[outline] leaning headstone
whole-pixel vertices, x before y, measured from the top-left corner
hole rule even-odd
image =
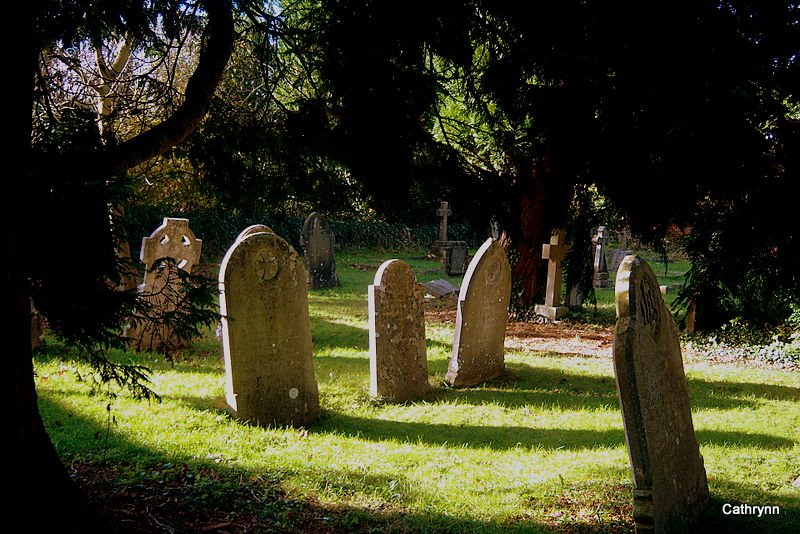
[[[568,307],[562,305],[561,292],[562,276],[562,268],[561,264],[569,248],[565,243],[565,232],[561,230],[556,230],[552,232],[549,244],[543,245],[542,259],[548,259],[547,283],[545,295],[545,303],[542,305],[536,305],[534,309],[536,314],[544,316],[553,321],[558,319],[570,310]]]
[[[304,426],[316,419],[319,413],[318,389],[314,374],[310,323],[308,310],[305,268],[299,256],[287,242],[273,233],[262,232],[251,234],[235,241],[222,260],[219,277],[223,348],[226,374],[226,400],[235,417],[263,426],[278,425]]]
[[[144,282],[137,288],[142,298],[147,301],[151,311],[154,315],[162,317],[175,310],[175,300],[180,298],[181,288],[176,286],[177,280],[171,270],[177,268],[189,273],[195,264],[199,261],[202,243],[189,228],[187,218],[164,218],[162,224],[148,237],[143,238],[140,257],[145,266]],[[134,322],[125,329],[124,335],[137,350],[168,350],[187,346],[189,340],[171,329],[169,325],[153,321],[134,318]],[[174,263],[168,264],[161,261],[167,259]]]
[[[599,226],[595,235],[592,239],[594,248],[593,273],[593,286],[596,288],[606,288],[611,287],[605,249],[607,240],[605,226]]]
[[[335,237],[328,221],[315,211],[307,217],[302,228],[301,241],[304,248],[305,260],[308,278],[307,283],[309,289],[319,289],[335,287],[339,285],[339,281],[336,269],[334,253]]]
[[[370,378],[370,395],[392,402],[403,402],[421,397],[429,390],[423,302],[422,290],[411,267],[401,260],[393,259],[383,263],[376,273],[373,284],[368,287]]]
[[[432,296],[437,298],[441,298],[455,294],[459,292],[459,287],[444,279],[436,279],[422,284],[426,292]]]
[[[630,255],[623,260],[616,277],[616,305],[618,318],[614,341],[614,367],[633,479],[634,517],[637,534],[687,532],[703,511],[709,499],[709,493],[704,465],[694,431],[677,327],[660,293],[657,279],[648,264],[637,256]]]
[[[452,386],[457,387],[478,385],[503,373],[504,369],[504,343],[511,289],[511,273],[509,263],[502,245],[490,238],[483,243],[470,263],[459,294],[453,350],[445,380]]]

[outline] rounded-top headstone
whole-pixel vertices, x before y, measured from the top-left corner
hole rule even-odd
[[[266,225],[260,224],[255,224],[249,226],[240,232],[235,241],[239,241],[250,235],[257,233],[275,233],[272,229]]]
[[[614,341],[614,366],[634,484],[634,517],[637,533],[687,532],[702,513],[708,501],[709,495],[705,469],[694,431],[677,327],[669,310],[664,303],[655,274],[646,262],[637,256],[628,254],[621,263],[616,277],[616,308],[618,318]]]
[[[464,278],[459,295],[453,351],[445,379],[450,385],[457,387],[477,385],[502,374],[504,370],[504,343],[511,289],[511,273],[509,263],[502,245],[490,238],[483,243],[470,263]]]
[[[272,233],[261,232],[249,235],[235,242],[223,259],[219,274],[223,348],[226,372],[226,397],[231,410],[237,418],[263,425],[281,425],[304,426],[316,419],[319,413],[318,391],[314,373],[311,336],[306,287],[306,275],[300,257],[286,241]]]
[[[335,238],[329,222],[317,212],[313,212],[308,216],[303,225],[301,235],[301,239],[304,250],[304,256],[308,277],[308,288],[313,289],[318,289],[335,287],[339,285],[339,280],[336,271],[334,252]]]

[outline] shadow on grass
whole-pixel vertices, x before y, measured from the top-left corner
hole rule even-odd
[[[531,426],[485,426],[479,425],[426,423],[360,418],[332,411],[326,420],[312,428],[317,432],[329,432],[374,441],[396,441],[441,446],[480,448],[503,450],[522,448],[553,450],[580,450],[601,447],[619,447],[625,444],[623,429],[598,430],[538,428]],[[718,444],[734,444],[770,450],[791,448],[794,444],[792,440],[770,435],[728,431],[696,431],[697,438],[701,445]]]
[[[53,441],[60,445],[60,454],[70,460],[67,464],[73,478],[87,494],[101,520],[95,531],[110,534],[128,534],[148,532],[198,532],[223,528],[227,532],[297,532],[320,533],[347,532],[417,532],[464,533],[468,532],[503,533],[508,532],[555,533],[561,530],[530,521],[511,523],[475,520],[431,512],[409,513],[407,507],[419,499],[426,489],[402,476],[391,477],[367,473],[358,467],[351,470],[331,469],[320,473],[316,467],[313,475],[339,494],[351,496],[359,493],[385,500],[380,512],[345,505],[320,503],[312,496],[288,495],[282,488],[282,475],[280,471],[244,469],[206,459],[198,459],[177,449],[166,452],[149,448],[116,433],[113,427],[106,442],[106,428],[71,411],[55,397],[45,393],[39,398],[42,411]],[[605,531],[602,525],[586,525],[582,532],[598,534]],[[72,436],[83,433],[88,439],[75,442]],[[66,527],[71,519],[63,516],[58,521]],[[80,448],[65,449],[70,443],[80,443]],[[107,446],[112,460],[105,460]]]
[[[349,349],[363,351],[368,350],[368,330],[344,324],[333,322],[321,317],[315,317],[310,317],[312,336],[312,344],[315,352],[323,350],[338,349]]]

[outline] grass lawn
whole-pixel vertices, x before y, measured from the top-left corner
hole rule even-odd
[[[308,429],[258,428],[232,420],[224,408],[224,373],[219,342],[211,331],[173,364],[152,353],[115,355],[153,369],[153,386],[164,402],[136,401],[123,392],[113,399],[89,393],[89,369],[53,340],[35,359],[40,406],[51,436],[67,466],[120,531],[191,532],[632,532],[630,471],[610,358],[509,349],[506,354],[507,377],[479,388],[454,390],[443,385],[453,334],[452,321],[427,323],[429,368],[433,390],[424,400],[394,406],[370,400],[366,290],[380,262],[393,256],[408,260],[422,281],[443,277],[436,264],[413,255],[407,257],[373,252],[350,252],[337,255],[340,288],[311,292],[309,299],[317,377],[324,416]],[[686,367],[697,435],[704,458],[713,499],[703,523],[705,532],[800,532],[800,490],[791,484],[800,474],[800,372],[690,361]],[[780,515],[736,516],[722,514],[724,503],[780,507]],[[675,278],[689,266],[669,263],[667,276]],[[597,306],[612,306],[605,292],[599,292]],[[653,265],[658,276],[664,274],[663,266]]]

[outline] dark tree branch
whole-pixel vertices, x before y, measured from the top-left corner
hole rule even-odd
[[[205,42],[196,69],[188,81],[183,102],[172,115],[159,124],[116,146],[98,152],[84,153],[66,153],[57,155],[34,154],[25,174],[29,179],[44,175],[79,176],[114,176],[164,153],[185,139],[199,124],[207,113],[212,98],[232,52],[234,37],[234,29],[231,0],[205,0],[204,4],[208,17]]]

